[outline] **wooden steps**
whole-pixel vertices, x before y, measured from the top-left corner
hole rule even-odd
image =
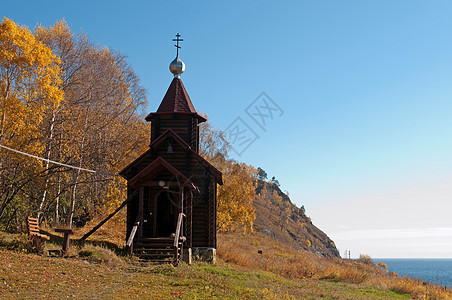
[[[179,261],[181,257],[182,244],[184,240],[182,236],[179,241],[178,249],[176,250],[174,246],[174,238],[159,237],[157,238],[135,238],[133,242],[133,255],[143,259],[149,260],[153,262],[160,263],[174,263]],[[176,258],[176,251],[178,256]]]
[[[128,252],[130,256],[134,255],[140,258],[150,260],[159,263],[171,263],[176,266],[178,265],[182,257],[183,245],[187,238],[181,235],[182,231],[182,221],[186,214],[179,213],[176,229],[172,237],[158,237],[152,238],[134,237],[141,223],[140,216],[138,216],[127,242]]]

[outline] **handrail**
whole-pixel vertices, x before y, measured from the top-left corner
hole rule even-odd
[[[182,218],[186,216],[184,213],[179,213],[177,225],[175,235],[173,247],[178,247],[178,245],[180,237],[181,230],[182,224]]]
[[[179,246],[179,244],[181,236],[182,220],[184,219],[182,218],[186,216],[184,213],[179,213],[174,240],[173,246],[174,248],[174,264],[176,267],[179,263],[179,258],[180,260],[179,253],[180,252],[182,252],[183,248],[183,244],[180,249]]]
[[[131,256],[133,252],[133,241],[138,228],[140,225],[140,221],[141,217],[139,216],[137,216],[135,223],[132,229],[128,240],[126,244],[126,245],[128,248],[128,254]]]
[[[129,246],[133,243],[133,240],[135,236],[137,230],[140,224],[140,222],[138,221],[136,221],[133,227],[130,235],[126,245]]]

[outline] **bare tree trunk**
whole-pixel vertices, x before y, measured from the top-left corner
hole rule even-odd
[[[54,223],[56,227],[59,223],[59,209],[61,190],[61,174],[59,171],[57,174],[57,194],[55,208],[55,221]],[[59,141],[58,145],[59,145],[58,153],[60,154],[58,156],[61,160],[62,146],[62,137],[63,135],[61,131],[59,133]],[[64,127],[64,122],[62,122],[60,127]]]
[[[57,193],[55,209],[55,221],[54,223],[56,227],[59,221],[59,198],[60,200],[61,187],[60,174],[58,174],[58,177],[57,182],[58,180],[57,189]]]
[[[71,228],[72,228],[72,224],[75,207],[76,197],[76,192],[79,178],[80,174],[80,170],[75,171],[77,172],[75,178],[75,183],[72,189],[71,194],[71,201],[69,214],[68,221],[68,227]]]
[[[7,88],[3,96],[3,101],[1,102],[2,106],[1,108],[2,114],[2,116],[0,126],[0,143],[2,143],[5,130],[6,115],[6,111],[3,106],[6,105],[6,101],[8,97],[9,93],[9,89],[10,83],[8,78]],[[0,175],[1,177],[1,172],[3,168],[3,161],[4,160],[0,159]]]
[[[71,197],[70,212],[69,210],[68,224],[69,228],[72,228],[72,224],[75,207],[76,196],[76,192],[80,175],[80,169],[77,169],[73,189],[72,187]],[[86,136],[84,135],[83,135],[81,143],[80,151],[80,155],[79,166],[77,167],[82,167],[83,159],[83,153],[85,144],[85,140]],[[87,118],[88,114],[86,114],[85,122],[84,127],[84,131],[82,132],[86,132],[88,122]]]
[[[45,163],[45,170],[47,171],[47,175],[45,179],[45,186],[39,207],[38,214],[38,219],[39,221],[42,213],[42,208],[45,202],[49,183],[50,178],[50,174],[48,174],[48,171],[50,163],[49,161],[51,153],[52,147],[52,142],[54,133],[55,117],[56,117],[55,106],[54,109],[52,113],[52,116],[50,126],[49,139],[47,147],[47,149],[45,157],[47,160]]]
[[[4,92],[2,104],[2,117],[0,127],[1,125],[0,138],[0,142],[2,142],[4,133],[5,132],[4,128],[6,120],[6,111],[3,106],[4,105],[6,105],[6,100],[8,99],[9,95],[9,90],[11,83],[8,75],[7,77],[7,84],[6,91]]]

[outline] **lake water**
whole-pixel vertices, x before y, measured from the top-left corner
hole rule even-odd
[[[409,277],[416,278],[433,283],[436,283],[438,277],[438,285],[452,288],[452,259],[398,259],[380,258],[382,259],[373,259],[376,263],[380,262],[386,263],[389,271],[395,272],[402,276],[408,275]]]

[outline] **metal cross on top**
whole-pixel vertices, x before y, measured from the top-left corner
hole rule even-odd
[[[177,43],[178,44],[174,45],[177,49],[177,57],[178,55],[178,51],[181,47],[179,46],[179,42],[184,40],[179,38],[181,37],[179,36],[181,36],[178,32],[176,35],[177,38],[172,40],[172,41],[176,41]]]

